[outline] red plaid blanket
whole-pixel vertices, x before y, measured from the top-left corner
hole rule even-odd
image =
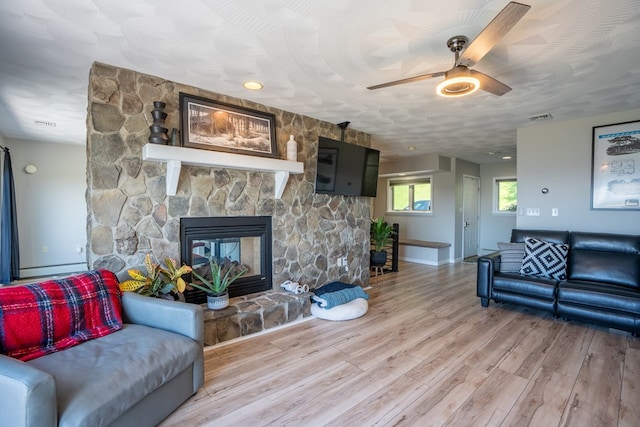
[[[0,288],[0,353],[25,361],[29,360],[76,345],[84,341],[106,335],[122,328],[122,309],[117,277],[111,272],[106,270],[97,270],[63,279],[33,284]]]

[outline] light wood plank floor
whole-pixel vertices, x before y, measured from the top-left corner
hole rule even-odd
[[[640,339],[623,332],[581,323],[553,319],[550,315],[506,304],[482,308],[475,294],[475,264],[462,263],[438,267],[401,263],[399,273],[385,274],[384,279],[370,289],[370,309],[364,317],[346,322],[332,322],[314,319],[269,333],[207,349],[205,355],[205,387],[163,422],[161,426],[481,426],[640,426]]]

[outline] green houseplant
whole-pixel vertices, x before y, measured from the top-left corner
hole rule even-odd
[[[191,272],[192,268],[186,265],[178,267],[176,261],[170,258],[166,258],[164,268],[161,264],[152,262],[151,254],[146,254],[144,262],[146,272],[136,269],[129,269],[128,274],[132,278],[119,284],[120,290],[135,292],[142,295],[168,299],[179,299],[186,287],[186,283],[182,276]]]
[[[370,266],[383,266],[386,262],[387,256],[387,252],[382,248],[390,243],[395,232],[393,226],[384,220],[384,218],[371,219],[370,238],[371,242],[374,246],[375,249],[370,251]]]
[[[209,259],[210,275],[210,279],[205,278],[195,271],[191,272],[202,284],[193,283],[189,284],[193,287],[204,291],[207,295],[207,300],[208,308],[216,310],[226,308],[229,304],[229,300],[228,289],[231,284],[248,271],[243,267],[239,267],[234,264],[223,265],[219,263],[214,259]]]

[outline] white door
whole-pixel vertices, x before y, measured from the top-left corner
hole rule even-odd
[[[479,235],[479,177],[464,176],[463,195],[463,258],[478,255]]]

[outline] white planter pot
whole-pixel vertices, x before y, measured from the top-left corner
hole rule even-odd
[[[207,305],[209,309],[216,310],[220,310],[225,308],[229,306],[229,297],[228,293],[223,294],[225,295],[215,296],[211,295],[207,295]]]

